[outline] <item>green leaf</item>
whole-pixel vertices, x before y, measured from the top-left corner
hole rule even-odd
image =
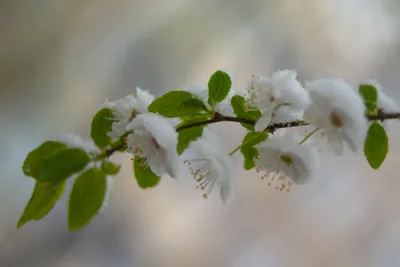
[[[190,143],[191,142],[196,140],[203,135],[203,130],[206,125],[200,125],[202,126],[197,126],[182,130],[181,129],[178,133],[178,138],[177,151],[180,156],[188,147]],[[201,115],[203,116],[198,116],[185,119],[182,123],[181,123],[176,127],[178,128],[182,126],[188,125],[199,122],[206,121],[209,119],[209,115]]]
[[[156,99],[152,102],[148,108],[148,112],[158,113],[163,116],[169,118],[181,117],[194,115],[204,113],[204,111],[207,111],[207,108],[202,101],[194,97],[191,93],[184,91],[176,90],[178,91],[171,91]]]
[[[105,174],[100,170],[96,168],[91,168],[81,174],[76,178],[71,191],[68,210],[68,227],[70,231],[75,231],[89,224],[93,218],[98,212],[102,206],[104,201],[107,187],[107,180]]]
[[[159,183],[160,179],[161,178],[154,173],[153,173],[149,166],[144,164],[147,160],[145,158],[137,157],[137,155],[134,159],[134,171],[135,177],[140,188],[144,189],[154,187]]]
[[[40,164],[47,158],[53,155],[60,150],[66,148],[66,145],[62,143],[54,141],[47,141],[43,143],[39,146],[39,147],[30,152],[27,156],[24,162],[22,167],[24,174],[28,176],[35,177],[37,176],[37,169]]]
[[[39,220],[46,216],[51,210],[53,208],[64,192],[65,188],[65,183],[64,182],[54,185],[43,183],[36,183],[31,197],[23,213],[18,222],[17,227],[20,228],[28,222],[32,220]]]
[[[369,113],[374,113],[376,109],[376,103],[378,98],[378,94],[377,90],[373,85],[369,84],[360,84],[359,88],[359,92],[362,97],[364,100],[365,105]]]
[[[196,140],[202,136],[204,126],[198,126],[194,127],[182,130],[178,133],[178,138],[177,151],[180,156],[188,147],[190,143],[191,142]]]
[[[120,171],[121,165],[118,165],[110,161],[106,160],[104,160],[101,165],[101,170],[107,175],[116,175]]]
[[[242,154],[243,154],[244,160],[244,167],[247,171],[255,167],[255,161],[258,157],[259,153],[255,146],[256,145],[262,142],[268,138],[268,134],[264,132],[250,132],[245,136],[240,149]]]
[[[257,121],[262,115],[259,109],[253,108],[250,110],[247,109],[245,104],[245,100],[243,96],[236,95],[232,97],[231,102],[232,107],[237,118],[242,118]],[[252,131],[254,131],[254,125],[250,125],[248,124],[242,123],[242,126]]]
[[[180,108],[189,111],[190,112],[184,114],[194,115],[193,114],[189,114],[195,112],[195,114],[197,114],[202,110],[206,112],[210,112],[204,102],[197,98],[193,98],[193,99],[186,100],[186,101],[182,103],[182,107]],[[193,109],[193,111],[190,110]]]
[[[208,83],[209,94],[208,103],[213,107],[214,107],[216,103],[220,102],[226,98],[232,85],[232,82],[230,76],[226,73],[220,70],[217,70],[211,77]]]
[[[210,115],[208,114],[201,114],[203,115],[192,116],[182,117],[182,122],[175,127],[178,128],[195,123],[209,120],[210,119]]]
[[[254,147],[248,147],[245,149],[242,148],[241,151],[244,157],[244,168],[247,170],[253,169],[255,166],[255,161],[259,154],[258,150]]]
[[[384,161],[388,152],[388,137],[385,130],[381,124],[374,122],[369,128],[366,139],[364,145],[364,154],[368,162],[373,169],[378,169]]]
[[[104,108],[97,112],[92,121],[91,130],[91,136],[95,144],[100,148],[104,148],[111,143],[111,139],[107,134],[111,131],[113,120],[112,121],[113,112],[112,110],[108,108]]]
[[[55,184],[63,181],[75,173],[81,171],[89,162],[89,157],[85,151],[81,149],[75,148],[66,148],[68,149],[63,149],[56,153],[52,156],[47,158],[41,162],[41,164],[37,166],[37,176],[35,176],[37,181]]]

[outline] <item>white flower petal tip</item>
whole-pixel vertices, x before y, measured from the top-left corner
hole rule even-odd
[[[231,184],[220,185],[220,195],[222,200],[225,205],[230,203],[232,201],[233,197],[234,189]]]
[[[272,137],[258,146],[259,153],[259,157],[256,161],[256,168],[257,172],[263,172],[262,179],[267,179],[270,186],[274,186],[277,190],[289,192],[293,184],[299,185],[308,183],[311,178],[314,174],[319,162],[319,155],[316,150],[305,143],[300,145],[300,138],[298,135],[291,133],[285,133],[285,134]]]
[[[341,154],[340,149],[336,147],[342,142],[346,142],[350,149],[355,153],[362,150],[368,127],[368,122],[365,116],[365,109],[364,104],[360,96],[355,92],[351,86],[341,79],[335,78],[328,78],[326,79],[320,79],[313,82],[308,82],[307,86],[312,103],[304,113],[304,119],[318,128],[326,132],[328,143],[333,142],[329,147],[335,147],[336,154]]]
[[[225,204],[231,200],[233,195],[236,182],[236,175],[234,169],[234,165],[233,158],[228,156],[228,150],[224,146],[224,142],[221,138],[205,128],[203,136],[199,139],[191,144],[189,151],[195,154],[190,160],[184,160],[184,164],[188,166],[189,170],[197,183],[198,183],[197,188],[204,190],[203,197],[207,199],[215,186],[218,185],[220,188],[220,197]]]
[[[167,155],[165,165],[164,164],[165,171],[170,177],[174,179],[178,179],[179,175],[180,167],[180,159],[178,155],[174,150],[176,150],[175,147],[174,147],[167,149]]]
[[[154,173],[160,176],[164,175],[165,173],[174,178],[178,178],[180,160],[176,150],[177,142],[177,134],[169,120],[156,114],[148,113],[144,114],[140,114],[128,124],[127,129],[134,131],[127,138],[128,152],[136,156],[142,157],[146,161],[142,164],[148,165]]]
[[[149,90],[145,90],[139,87],[137,87],[136,90],[136,104],[135,108],[137,109],[139,113],[146,113],[148,110],[148,106],[154,101],[155,97],[151,94]]]
[[[112,101],[108,99],[106,99],[106,100],[102,105],[100,108],[100,109],[107,108],[111,109],[115,106],[116,102],[114,101]]]

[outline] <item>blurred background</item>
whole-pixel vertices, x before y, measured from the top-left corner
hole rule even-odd
[[[165,178],[156,189],[140,191],[134,180],[129,155],[117,155],[112,158],[123,165],[122,172],[116,177],[108,208],[87,227],[78,232],[68,233],[66,222],[66,195],[43,221],[29,223],[22,229],[16,230],[16,223],[30,197],[34,181],[22,175],[21,166],[27,153],[45,140],[73,132],[88,138],[91,118],[106,98],[117,99],[141,86],[157,95],[190,83],[206,83],[210,75],[219,68],[230,69],[234,74],[235,89],[243,88],[252,74],[267,75],[278,69],[296,69],[302,81],[324,76],[341,76],[354,84],[368,78],[378,78],[387,93],[400,103],[399,77],[400,65],[400,2],[396,0],[207,0],[200,1],[179,0],[95,0],[0,0],[0,267],[149,266],[209,266],[260,266],[283,267],[295,266],[386,267],[400,265],[400,176],[397,167],[400,150],[400,126],[394,122],[390,126],[390,153],[379,171],[370,169],[362,154],[356,155],[348,152],[340,158],[324,153],[319,171],[311,184],[293,189],[290,194],[277,192],[254,172],[243,172],[240,156],[237,163],[238,187],[232,204],[223,205],[216,190],[208,200],[204,200],[187,172],[179,182]],[[235,145],[244,133],[240,127],[228,123],[215,128]]]

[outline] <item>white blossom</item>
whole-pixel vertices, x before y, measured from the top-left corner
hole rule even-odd
[[[301,119],[303,110],[309,105],[310,100],[306,90],[302,86],[300,82],[296,79],[297,73],[291,70],[283,70],[275,72],[271,77],[253,77],[246,89],[247,93],[247,104],[250,106],[254,106],[260,109],[262,116],[256,123],[255,128],[258,132],[264,130],[271,122],[274,123],[291,121],[292,116]]]
[[[173,178],[177,178],[179,169],[179,159],[176,148],[177,146],[177,134],[173,126],[170,121],[156,114],[147,113],[145,114],[140,114],[128,124],[127,129],[134,131],[127,138],[127,151],[133,155],[145,158],[145,162],[142,164],[147,164],[154,173],[160,176],[166,173]]]
[[[96,154],[101,152],[99,148],[95,145],[91,139],[86,140],[81,137],[81,136],[70,133],[63,136],[59,139],[59,141],[65,144],[69,147],[74,148],[79,148],[84,150],[88,153],[94,153]]]
[[[113,117],[112,130],[108,134],[111,138],[115,139],[119,138],[127,132],[126,126],[137,114],[147,113],[148,106],[151,104],[154,99],[154,96],[150,94],[148,90],[144,90],[137,86],[136,91],[136,96],[132,95],[128,95],[116,101],[107,101],[103,105],[103,107],[110,108],[113,110]]]
[[[229,152],[225,145],[225,141],[206,127],[201,138],[191,143],[189,152],[193,153],[192,159],[186,160],[183,162],[188,165],[192,175],[198,183],[198,187],[204,191],[203,197],[207,198],[216,184],[220,186],[220,196],[225,204],[229,202],[233,195],[236,179],[233,158],[229,156]]]
[[[368,126],[368,123],[365,116],[365,109],[364,104],[361,98],[344,80],[337,78],[326,78],[307,83],[307,86],[312,102],[308,109],[304,112],[304,117],[306,121],[313,124],[318,128],[323,130],[327,138],[329,147],[336,155],[341,155],[343,151],[343,142],[346,142],[353,152],[359,151],[363,146]]]
[[[257,172],[264,172],[263,179],[268,179],[269,185],[275,184],[276,189],[283,191],[290,191],[290,188],[293,183],[298,185],[307,183],[313,175],[318,165],[319,159],[317,151],[305,143],[303,144],[299,144],[301,140],[299,136],[293,133],[286,133],[286,132],[280,135],[275,135],[257,146],[259,153],[258,159],[256,161]]]

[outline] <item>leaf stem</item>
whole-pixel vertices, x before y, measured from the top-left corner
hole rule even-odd
[[[240,145],[228,154],[230,155],[228,156],[231,156],[235,153],[240,149],[241,149],[242,145],[243,144]]]
[[[107,149],[102,153],[96,156],[95,159],[96,160],[101,160],[111,156],[114,153],[118,151],[121,151],[126,145],[126,143],[122,141],[118,141],[111,145],[111,148]]]
[[[319,128],[315,128],[315,129],[306,136],[305,136],[301,142],[299,143],[300,145],[306,142],[313,134],[319,130]]]

